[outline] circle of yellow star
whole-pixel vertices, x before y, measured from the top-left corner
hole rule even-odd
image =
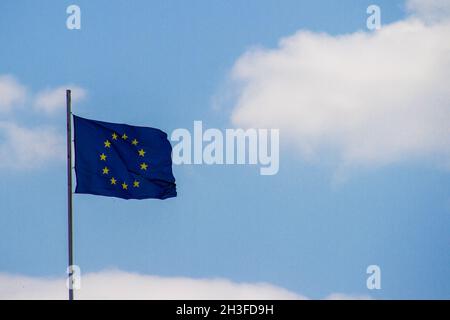
[[[138,140],[136,139],[135,138],[132,142],[132,144],[136,146],[138,144]]]
[[[140,186],[140,182],[138,181],[134,181],[133,186],[133,187],[138,188]]]
[[[100,160],[102,161],[106,161],[107,156],[103,153],[101,154],[100,155]]]
[[[109,174],[109,168],[108,167],[104,167],[103,169],[103,173],[104,175],[107,174],[105,175]]]
[[[127,190],[128,186],[125,182],[123,183],[122,184],[122,188],[125,190]]]
[[[125,133],[122,135],[122,139],[126,140],[128,137]]]
[[[139,155],[139,156],[144,157],[146,152],[142,149],[138,151]]]
[[[105,148],[110,148],[111,144],[109,141],[110,140],[107,140],[104,142]]]
[[[113,177],[110,179],[112,185],[116,185],[117,180]]]
[[[148,166],[146,163],[142,163],[140,166],[141,170],[147,170]]]

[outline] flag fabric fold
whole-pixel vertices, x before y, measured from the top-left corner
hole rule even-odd
[[[172,171],[172,161],[171,156],[172,148],[165,132],[154,128],[133,126],[86,119],[74,115],[75,170],[76,174],[76,186],[75,193],[91,194],[126,199],[165,199],[177,196],[175,180]]]

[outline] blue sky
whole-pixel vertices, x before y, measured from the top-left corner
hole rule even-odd
[[[192,278],[225,278],[235,282],[266,282],[312,298],[322,298],[336,292],[383,299],[450,298],[450,220],[449,171],[429,159],[415,158],[349,170],[344,181],[335,183],[336,168],[333,155],[322,152],[320,161],[307,161],[284,136],[281,129],[280,172],[274,176],[260,176],[256,166],[174,166],[179,197],[164,201],[132,201],[83,195],[74,195],[75,260],[85,274],[114,267],[125,271],[169,277],[180,276]],[[0,5],[0,75],[10,75],[27,88],[30,97],[42,90],[72,84],[86,89],[86,97],[73,105],[73,113],[88,118],[156,127],[169,133],[176,128],[192,128],[194,120],[202,120],[205,127],[226,128],[236,126],[232,119],[233,105],[215,109],[214,100],[222,94],[234,64],[250,47],[276,48],[280,39],[302,30],[327,33],[332,36],[366,30],[366,8],[374,1],[268,1],[75,1],[2,1]],[[42,277],[64,275],[66,266],[66,174],[64,161],[57,160],[35,167],[0,167],[0,273]],[[63,109],[50,115],[33,111],[30,98],[12,112],[0,114],[0,121],[13,121],[23,126],[53,126],[64,138],[65,114]],[[382,10],[382,24],[388,24],[406,18],[405,2],[376,0]],[[67,30],[65,8],[72,3],[79,5],[82,13],[82,30]],[[382,290],[366,289],[366,267],[372,264],[380,265],[382,272]]]

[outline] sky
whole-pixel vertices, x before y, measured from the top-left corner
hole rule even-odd
[[[202,120],[204,128],[275,128],[280,130],[280,167],[277,175],[261,176],[256,165],[176,165],[173,169],[177,180],[178,198],[138,201],[74,194],[74,261],[82,270],[82,288],[74,294],[86,298],[299,298],[450,299],[450,88],[450,0],[383,0],[307,1],[299,0],[199,1],[11,1],[0,2],[0,298],[66,298],[67,232],[65,141],[65,88],[73,90],[73,113],[86,118],[160,128],[169,134],[179,127],[192,131],[195,120]],[[81,30],[68,30],[66,8],[73,3],[81,8]],[[366,268],[375,264],[381,269],[381,290],[368,290]],[[376,4],[381,9],[381,30],[367,30],[368,5]]]

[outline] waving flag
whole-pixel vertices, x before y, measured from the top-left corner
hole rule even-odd
[[[166,133],[158,129],[97,121],[74,116],[75,157],[76,187],[75,193],[91,194],[128,199],[146,199],[150,198],[163,199],[177,196],[175,180],[172,171],[172,164],[171,155],[172,149]]]

